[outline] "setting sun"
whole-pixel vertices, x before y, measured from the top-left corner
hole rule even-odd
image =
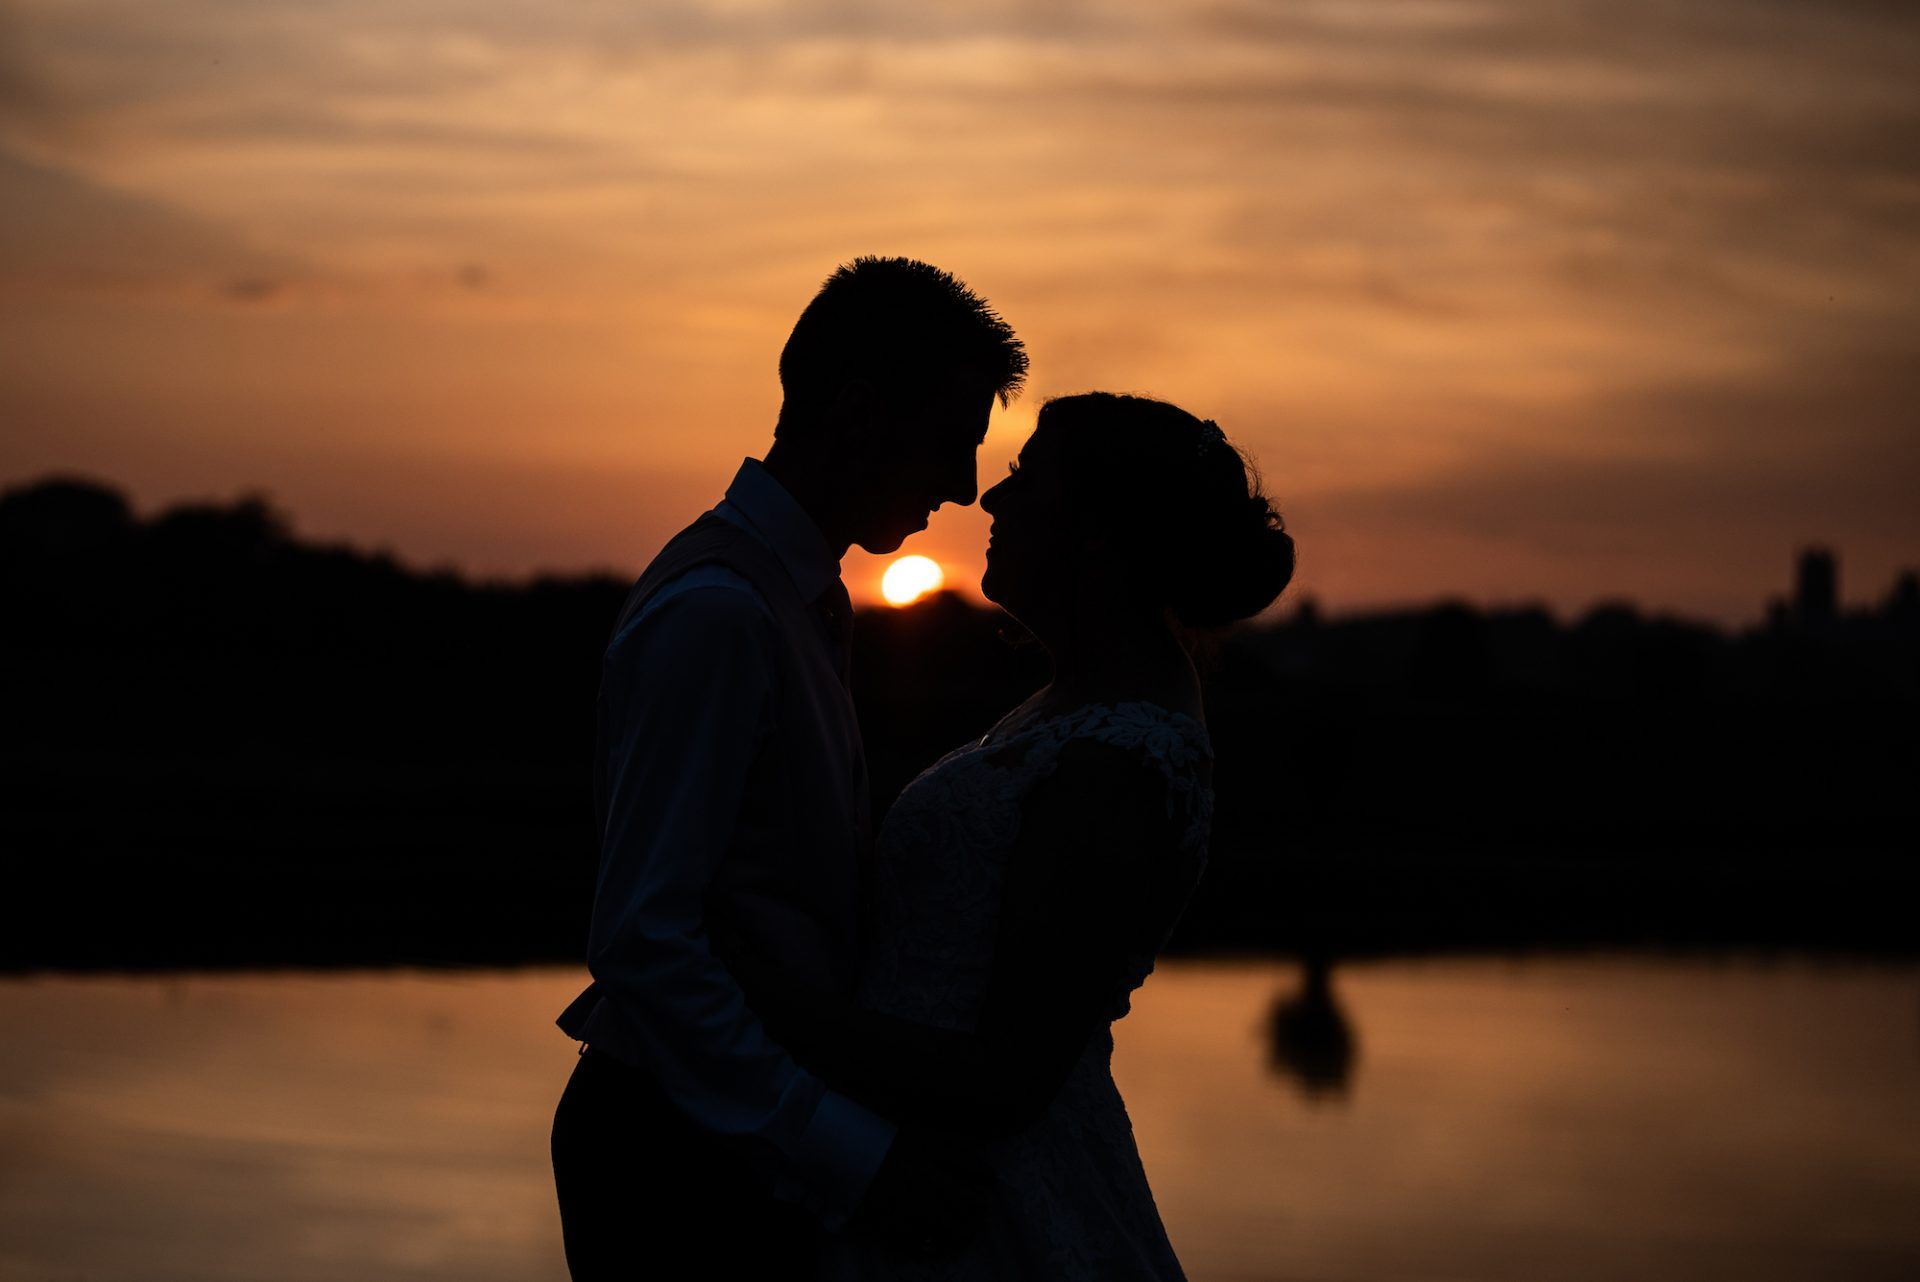
[[[907,606],[929,593],[938,590],[944,583],[944,573],[936,562],[926,556],[910,555],[895,560],[884,573],[881,586],[882,595],[888,603],[897,607]]]

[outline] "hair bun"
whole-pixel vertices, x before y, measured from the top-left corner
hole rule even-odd
[[[1042,407],[1036,431],[1062,434],[1077,444],[1069,474],[1076,506],[1107,533],[1135,567],[1139,592],[1155,609],[1164,608],[1183,626],[1198,629],[1218,627],[1258,614],[1280,596],[1294,572],[1294,545],[1273,502],[1261,491],[1256,471],[1213,420],[1201,419],[1176,406],[1149,398],[1099,392],[1052,399]]]
[[[1256,615],[1277,599],[1291,579],[1295,566],[1294,543],[1269,499],[1255,491],[1214,530],[1201,533],[1170,586],[1168,606],[1182,625],[1194,628],[1219,627]]]

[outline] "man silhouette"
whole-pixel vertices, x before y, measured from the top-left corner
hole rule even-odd
[[[850,605],[837,564],[850,545],[891,552],[942,504],[975,501],[977,453],[995,397],[1005,403],[1025,377],[1027,354],[1007,324],[952,276],[913,259],[867,257],[837,269],[802,313],[780,356],[783,399],[770,452],[742,464],[722,502],[667,544],[630,591],[603,659],[595,771],[602,845],[589,945],[591,984],[558,1019],[585,1046],[557,1109],[551,1145],[568,1263],[575,1280],[803,1275],[817,1236],[858,1217],[879,1229],[926,1241],[952,1233],[969,1195],[963,1167],[933,1138],[907,1132],[825,1086],[769,1038],[713,942],[716,930],[808,980],[852,991],[858,963],[863,856],[868,834],[866,769],[848,683]]]

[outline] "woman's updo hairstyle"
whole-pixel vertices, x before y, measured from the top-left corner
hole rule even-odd
[[[1294,573],[1294,545],[1275,506],[1259,489],[1257,474],[1216,424],[1163,401],[1111,393],[1090,393],[1048,400],[1039,413],[1036,428],[1060,433],[1066,448],[1065,484],[1081,518],[1110,537],[1139,571],[1140,587],[1187,628],[1217,628],[1256,615],[1279,597]]]

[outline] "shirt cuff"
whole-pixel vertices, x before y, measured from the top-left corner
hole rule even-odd
[[[862,1202],[874,1176],[890,1148],[897,1131],[896,1125],[847,1097],[830,1090],[824,1093],[813,1115],[800,1136],[792,1156],[793,1165],[814,1194],[815,1210],[828,1230],[842,1227]]]

